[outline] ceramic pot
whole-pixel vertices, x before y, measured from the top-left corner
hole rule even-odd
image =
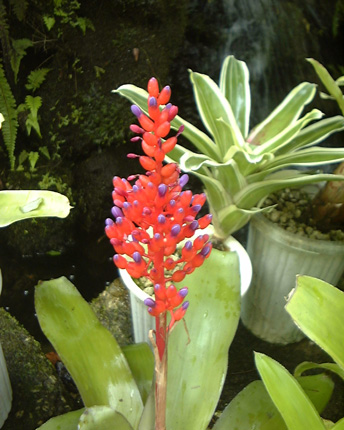
[[[7,369],[6,363],[1,345],[0,343],[0,429],[3,425],[8,416],[12,403],[12,391]],[[0,294],[2,289],[2,280],[1,269],[0,272]]]
[[[137,285],[126,270],[119,270],[119,273],[122,280],[129,292],[131,308],[132,322],[134,339],[135,343],[144,342],[150,343],[148,336],[149,330],[155,329],[155,319],[148,314],[147,307],[143,302],[149,295],[143,291]],[[252,276],[252,268],[249,256],[246,251],[240,243],[231,236],[225,243],[230,250],[238,253],[239,259],[241,282],[241,294],[244,294],[248,290]],[[212,225],[206,229],[202,230],[199,234],[212,234],[213,230]]]
[[[344,270],[344,243],[332,241],[316,240],[296,235],[285,230],[269,220],[261,214],[257,214],[250,220],[247,248],[248,253],[251,259],[253,270],[253,277],[250,287],[247,292],[242,298],[242,304],[241,317],[244,324],[253,334],[269,342],[283,344],[295,342],[303,338],[304,334],[298,329],[284,308],[288,294],[295,287],[296,275],[300,274],[313,276],[332,284],[336,285]]]

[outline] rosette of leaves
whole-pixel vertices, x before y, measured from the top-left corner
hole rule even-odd
[[[169,154],[171,160],[178,162],[183,171],[193,173],[203,182],[212,214],[216,235],[224,239],[246,224],[255,213],[261,211],[260,204],[270,193],[289,187],[299,187],[312,183],[323,181],[343,180],[343,176],[296,169],[344,161],[344,149],[315,146],[333,133],[344,129],[344,117],[339,115],[329,118],[323,118],[323,113],[317,109],[313,109],[302,116],[305,106],[312,101],[316,93],[316,84],[304,82],[295,87],[271,113],[267,118],[250,130],[249,124],[251,101],[248,69],[245,63],[229,55],[224,61],[221,69],[219,86],[207,75],[190,71],[190,77],[193,87],[196,104],[202,121],[209,135],[203,132],[178,115],[171,124],[174,129],[184,126],[183,136],[192,142],[198,152],[194,152],[179,145]],[[143,111],[147,110],[147,92],[133,85],[125,84],[114,91],[138,105]]]

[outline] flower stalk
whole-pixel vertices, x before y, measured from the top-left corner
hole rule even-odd
[[[210,224],[212,217],[208,214],[196,219],[206,200],[205,193],[193,195],[191,191],[183,189],[188,181],[188,174],[181,175],[178,163],[164,163],[166,154],[173,150],[184,127],[180,127],[175,136],[169,137],[171,122],[177,115],[179,109],[170,103],[171,89],[167,85],[160,91],[156,78],[151,78],[148,83],[148,115],[144,114],[138,106],[134,105],[130,108],[140,124],[130,125],[130,130],[137,135],[130,140],[140,142],[144,155],[128,154],[128,158],[138,158],[142,167],[146,170],[146,174],[132,175],[127,178],[114,177],[114,183],[112,216],[116,219],[107,219],[105,231],[116,252],[113,259],[116,266],[127,271],[134,278],[146,277],[154,286],[154,297],[145,300],[149,314],[155,317],[156,325],[155,336],[150,336],[154,348],[155,362],[155,426],[156,430],[165,430],[166,413],[168,337],[174,324],[183,318],[190,303],[185,298],[188,292],[188,287],[176,288],[175,283],[183,281],[186,275],[191,273],[209,257],[212,248],[208,234],[201,234],[191,240],[197,230],[206,228]],[[181,256],[174,255],[179,243]],[[130,181],[135,181],[133,186]]]

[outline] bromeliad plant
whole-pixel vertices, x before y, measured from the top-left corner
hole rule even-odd
[[[172,160],[178,162],[182,171],[193,173],[203,182],[213,218],[213,222],[217,236],[225,238],[248,222],[252,215],[261,210],[258,205],[270,193],[289,187],[298,187],[315,182],[344,179],[341,175],[335,175],[287,169],[291,166],[314,166],[344,161],[344,149],[313,147],[333,133],[344,129],[344,118],[340,116],[322,119],[323,114],[317,109],[313,109],[301,117],[304,107],[312,101],[316,92],[315,84],[304,82],[293,89],[282,102],[266,119],[249,131],[249,122],[251,103],[248,68],[245,63],[237,60],[232,56],[228,56],[222,65],[219,87],[209,76],[190,71],[190,76],[199,113],[203,123],[211,137],[177,115],[170,125],[175,129],[184,126],[184,136],[194,144],[199,153],[189,150],[177,144],[168,156]],[[133,85],[123,85],[115,91],[138,105],[145,111],[148,95],[146,91]]]
[[[176,144],[181,128],[176,135],[165,140],[170,130],[170,122],[177,113],[177,108],[169,104],[170,88],[166,87],[160,91],[156,80],[152,78],[149,82],[148,118],[136,105],[131,108],[141,125],[132,125],[131,130],[138,134],[133,141],[140,141],[145,155],[139,156],[130,154],[131,159],[137,157],[147,174],[133,175],[126,179],[114,178],[113,206],[112,213],[116,220],[106,220],[106,232],[115,250],[114,263],[134,277],[146,276],[154,285],[155,297],[146,301],[148,311],[156,320],[155,336],[151,334],[155,363],[155,380],[153,384],[152,355],[147,344],[129,346],[122,351],[113,337],[99,322],[87,303],[82,298],[73,285],[65,278],[44,282],[36,287],[35,300],[37,316],[42,329],[53,345],[75,381],[86,408],[49,420],[39,430],[56,430],[60,428],[71,430],[112,430],[116,428],[123,430],[205,430],[213,416],[222,388],[227,370],[228,350],[236,330],[240,313],[240,280],[237,254],[212,250],[208,234],[202,234],[192,240],[195,231],[206,227],[211,222],[211,216],[196,217],[205,201],[205,194],[195,195],[183,189],[188,179],[187,175],[181,175],[177,163],[162,164],[165,156]],[[180,257],[173,256],[176,245],[184,240]],[[187,287],[181,284],[187,274]],[[160,104],[167,105],[160,111]],[[184,301],[186,294],[190,302]]]

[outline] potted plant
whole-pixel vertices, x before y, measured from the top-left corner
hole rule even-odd
[[[265,120],[249,131],[250,100],[249,73],[245,63],[229,56],[224,61],[221,71],[219,86],[208,76],[190,71],[190,76],[199,113],[202,121],[212,138],[178,116],[171,123],[172,128],[184,127],[183,135],[193,143],[199,152],[196,153],[177,144],[169,155],[170,159],[179,162],[182,170],[196,175],[203,183],[207,194],[216,235],[224,238],[243,226],[256,214],[271,209],[261,207],[261,202],[271,193],[287,188],[299,187],[324,181],[342,181],[344,176],[340,175],[301,170],[307,167],[344,161],[344,149],[318,147],[314,146],[333,133],[344,129],[344,117],[338,116],[322,119],[323,115],[317,108],[301,116],[304,107],[312,101],[316,92],[315,84],[304,82],[293,89],[282,102]],[[126,97],[146,111],[147,93],[134,85],[123,85],[115,91]],[[289,284],[287,290],[277,292],[278,303],[267,302],[268,309],[277,308],[278,320],[283,315],[291,331],[295,332],[295,327],[284,309],[284,297],[291,288]],[[252,303],[251,297],[256,289],[253,283],[243,298],[242,318],[244,323],[253,329],[253,325],[248,321],[247,312],[251,317],[254,309],[246,303]],[[284,333],[283,338],[268,338],[271,342],[288,342],[295,339]],[[252,261],[254,273],[257,269],[254,256],[248,249]],[[266,317],[266,310],[258,309],[258,320],[262,315],[262,311]],[[271,318],[266,324],[271,328],[276,322]],[[280,282],[269,286],[274,289],[279,288]],[[267,299],[272,293],[268,290],[263,296]],[[258,282],[259,276],[253,275],[254,283]],[[269,263],[268,258],[263,261]]]
[[[214,250],[205,231],[211,220],[210,214],[197,216],[205,202],[205,195],[183,190],[188,179],[187,175],[181,175],[177,163],[162,164],[165,156],[176,142],[176,135],[162,142],[168,133],[175,108],[171,104],[160,111],[158,105],[168,101],[170,90],[165,88],[159,91],[156,79],[149,80],[149,118],[136,107],[131,108],[141,124],[130,127],[138,134],[145,156],[128,155],[132,158],[137,157],[146,174],[132,175],[127,178],[114,177],[113,206],[112,214],[116,220],[107,219],[105,230],[115,250],[114,264],[134,278],[145,277],[154,284],[154,296],[145,300],[147,312],[155,322],[155,330],[150,331],[149,336],[154,354],[154,363],[147,343],[132,345],[123,353],[112,336],[99,322],[89,306],[66,278],[44,282],[37,286],[35,296],[36,311],[41,327],[66,365],[80,391],[86,408],[50,420],[39,429],[46,430],[62,428],[89,430],[119,428],[123,430],[195,430],[206,429],[217,405],[227,371],[228,349],[236,330],[240,315],[240,280],[237,254]],[[179,257],[172,254],[181,242],[181,253]],[[195,235],[197,229],[202,230],[202,234]]]

